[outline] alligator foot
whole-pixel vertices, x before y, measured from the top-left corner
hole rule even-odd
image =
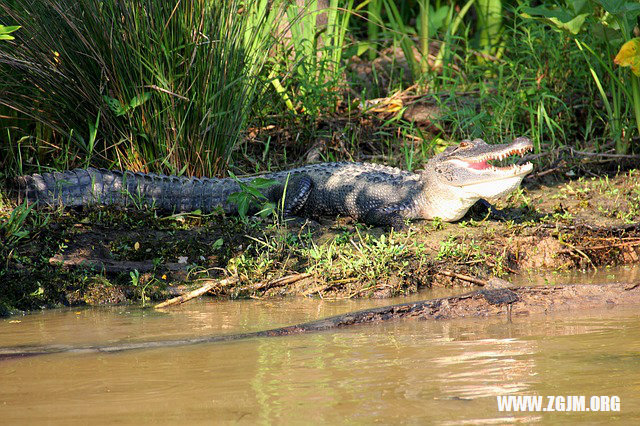
[[[476,202],[476,206],[482,211],[486,214],[488,213],[489,217],[501,221],[505,221],[509,219],[508,213],[503,209],[499,209],[494,206],[485,199],[481,199]]]

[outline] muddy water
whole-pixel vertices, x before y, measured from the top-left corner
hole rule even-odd
[[[621,419],[626,424],[640,423],[640,309],[634,307],[566,313],[561,315],[514,318],[512,322],[497,318],[430,321],[406,320],[313,334],[109,354],[60,354],[2,361],[0,365],[0,418],[3,424],[46,423],[185,423],[189,422],[276,423],[408,423],[466,424],[540,421],[546,423],[602,422]],[[127,341],[158,340],[262,330],[364,308],[410,300],[325,301],[300,299],[268,301],[198,301],[161,313],[129,307],[117,308],[57,310],[0,321],[0,346],[44,344],[101,344]],[[498,412],[496,395],[532,395],[549,396],[585,395],[588,407],[591,395],[619,396],[620,412]],[[603,272],[598,275],[523,277],[526,282],[608,281],[638,278],[638,268]],[[416,294],[415,299],[445,296],[445,290]]]

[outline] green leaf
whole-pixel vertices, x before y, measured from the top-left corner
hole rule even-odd
[[[246,197],[239,197],[237,204],[238,212],[239,216],[244,219],[247,217],[248,209],[249,211],[249,199]]]
[[[594,0],[596,4],[600,4],[608,13],[615,15],[622,15],[640,13],[640,5],[637,1],[619,0]]]
[[[222,247],[224,242],[225,241],[221,238],[219,238],[212,244],[211,248],[214,250],[216,250]]]
[[[133,109],[141,105],[150,99],[152,93],[148,92],[144,92],[144,93],[139,94],[132,98],[129,104],[129,109]]]
[[[266,198],[259,190],[252,186],[248,186],[243,190],[246,190],[244,191],[257,199],[266,199]]]
[[[574,0],[571,2],[569,2],[574,14],[589,13],[593,13],[594,9],[592,4],[590,0]]]
[[[22,27],[20,26],[8,26],[0,25],[0,40],[11,40],[15,39],[15,37],[8,35]]]
[[[22,27],[18,25],[12,26],[8,26],[0,25],[0,33],[8,34],[13,32]]]
[[[109,108],[116,116],[120,116],[125,115],[129,108],[128,106],[126,107],[121,104],[120,101],[114,98],[104,95],[103,98],[105,102]]]
[[[260,217],[265,218],[270,215],[273,215],[276,210],[276,206],[275,204],[270,202],[265,202],[262,209],[256,214],[260,216]]]
[[[278,181],[274,179],[260,178],[256,178],[251,181],[251,186],[257,189],[264,189],[278,184]]]
[[[557,27],[563,30],[565,30],[575,35],[579,33],[586,19],[590,14],[581,14],[567,22],[562,22],[556,18],[549,18],[549,21],[553,23]]]

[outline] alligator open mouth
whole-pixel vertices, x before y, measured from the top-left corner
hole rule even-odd
[[[527,172],[531,170],[532,164],[529,162],[519,165],[515,164],[505,164],[504,160],[512,162],[511,155],[517,155],[521,156],[533,149],[532,145],[523,145],[525,146],[506,149],[502,152],[487,154],[472,160],[466,159],[462,160],[465,164],[465,168],[476,170],[486,170],[508,172],[510,171],[516,174]]]

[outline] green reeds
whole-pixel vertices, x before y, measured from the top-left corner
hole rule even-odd
[[[294,113],[301,112],[316,119],[320,114],[334,112],[338,101],[339,90],[343,84],[342,56],[345,47],[346,35],[353,9],[354,0],[339,1],[335,0],[320,1],[316,0],[300,0],[290,2],[285,8],[287,22],[286,33],[282,38],[280,48],[273,58],[270,77],[273,86],[289,110]]]
[[[199,175],[216,175],[226,170],[231,151],[240,138],[262,84],[258,77],[268,57],[274,20],[273,2],[262,0],[247,2],[236,0],[186,0],[178,2],[119,0],[101,1],[17,0],[0,6],[0,24],[23,26],[13,40],[0,42],[0,105],[13,111],[13,119],[21,122],[13,128],[13,133],[32,134],[35,126],[43,126],[51,130],[51,139],[31,141],[31,164],[56,164],[51,158],[65,157],[66,166],[96,164],[130,169]]]

